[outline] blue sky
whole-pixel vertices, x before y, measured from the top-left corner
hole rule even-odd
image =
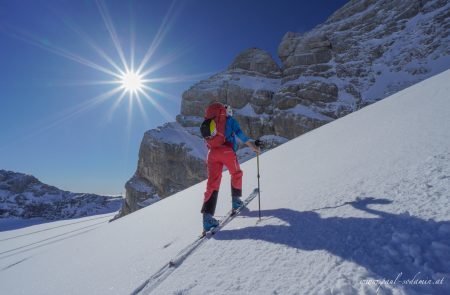
[[[278,61],[277,48],[284,34],[289,31],[304,32],[319,24],[347,1],[341,0],[296,1],[292,0],[272,1],[265,0],[225,1],[198,0],[172,1],[123,1],[119,0],[99,1],[39,1],[0,1],[0,4],[0,168],[34,175],[44,182],[71,191],[110,194],[122,194],[124,185],[136,169],[139,146],[144,132],[171,120],[179,113],[182,92],[198,81],[225,69],[237,54],[247,48],[256,47],[269,51]],[[149,75],[148,79],[175,78],[170,81],[150,83],[159,92],[148,92],[154,102],[142,99],[142,111],[136,99],[131,100],[132,109],[127,95],[118,103],[120,92],[99,102],[95,98],[114,89],[120,84],[93,84],[99,81],[119,80],[102,69],[117,72],[111,64],[94,49],[99,47],[118,67],[123,68],[120,56],[104,21],[105,16],[110,19],[128,66],[133,52],[138,65],[159,33],[160,41],[144,69],[159,67]]]

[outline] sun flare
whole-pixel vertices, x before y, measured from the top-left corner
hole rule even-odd
[[[135,93],[142,90],[142,89],[144,85],[142,77],[137,73],[131,71],[126,73],[121,77],[121,85],[123,89],[131,93]]]
[[[142,54],[136,56],[135,31],[131,30],[129,50],[124,50],[105,0],[96,0],[98,11],[111,40],[116,56],[112,56],[101,46],[75,23],[63,22],[70,30],[77,34],[102,59],[98,61],[89,59],[67,49],[56,45],[51,42],[44,42],[42,38],[11,27],[9,34],[13,37],[59,56],[107,75],[103,80],[90,80],[70,83],[66,85],[82,86],[91,85],[109,85],[114,88],[103,92],[80,103],[63,114],[48,125],[45,129],[51,128],[70,118],[74,118],[107,101],[114,101],[109,111],[109,119],[124,101],[128,106],[128,113],[127,132],[130,133],[134,106],[137,105],[144,121],[148,124],[148,118],[147,109],[154,109],[168,121],[173,121],[174,117],[163,106],[159,100],[163,99],[178,100],[178,97],[162,90],[158,86],[164,83],[177,83],[183,81],[196,81],[200,76],[204,78],[205,74],[180,76],[158,76],[157,72],[168,65],[181,56],[179,50],[172,51],[168,54],[159,56],[157,63],[153,58],[179,13],[180,9],[176,1],[172,2],[157,31],[147,48]],[[153,108],[148,108],[144,103],[150,103]],[[0,33],[3,33],[3,24],[0,24]],[[130,20],[130,24],[134,24],[134,20]]]

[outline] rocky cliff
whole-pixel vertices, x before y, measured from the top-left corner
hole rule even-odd
[[[273,147],[385,97],[410,85],[450,68],[450,3],[440,0],[358,0],[349,2],[331,16],[326,22],[303,34],[287,32],[278,47],[278,54],[282,64],[278,65],[268,52],[255,48],[248,49],[239,54],[226,70],[196,84],[182,94],[181,112],[177,117],[177,121],[147,132],[142,140],[137,171],[126,185],[126,201],[120,215],[129,213],[205,179],[206,173],[204,162],[206,150],[197,131],[205,108],[212,100],[229,104],[234,108],[236,117],[244,131],[252,138],[264,138]],[[245,147],[237,153],[243,161],[252,155]]]
[[[14,217],[17,218],[32,218],[36,217],[53,220],[72,218],[114,212],[119,210],[123,201],[122,197],[117,197],[101,196],[93,194],[85,194],[68,192],[43,183],[33,176],[4,170],[0,170],[0,218]]]

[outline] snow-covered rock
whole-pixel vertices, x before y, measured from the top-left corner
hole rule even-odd
[[[204,158],[207,150],[200,136],[192,134],[185,128],[181,127],[177,122],[172,123],[168,123],[157,129],[150,130],[146,132],[140,146],[138,167],[136,173],[126,184],[126,199],[122,208],[117,218],[149,205],[161,199],[203,180],[206,176]]]
[[[0,170],[0,218],[40,218],[48,220],[53,220],[82,217],[91,215],[108,213],[117,211],[122,204],[122,197],[101,196],[93,194],[75,193],[61,190],[55,187],[43,183],[33,176],[4,170]]]
[[[356,104],[366,104],[383,98],[390,94],[447,69],[449,65],[450,45],[449,47],[450,9],[448,1],[430,1],[372,0],[370,1],[351,1],[332,15],[325,23],[304,34],[287,33],[279,47],[279,54],[284,66],[283,75],[285,80],[328,78],[339,86],[339,92],[346,92],[354,98]]]
[[[279,45],[278,54],[282,63],[280,68],[268,53],[259,49],[251,48],[240,53],[226,70],[196,84],[183,93],[180,113],[176,121],[195,137],[199,134],[196,130],[200,123],[206,106],[214,100],[231,105],[244,132],[254,139],[264,136],[275,136],[287,139],[291,139],[348,114],[409,86],[450,68],[450,5],[449,1],[435,0],[426,1],[418,0],[366,0],[362,1],[350,1],[331,16],[326,22],[303,34],[287,32]],[[147,184],[161,196],[162,186],[156,176],[163,172],[158,165],[152,166],[147,165],[148,173]],[[181,175],[191,174],[189,168],[180,161],[176,169]],[[197,177],[190,175],[190,179],[201,180],[206,176],[204,167],[196,170]],[[173,185],[167,177],[164,183],[175,192],[181,189],[183,185]],[[137,194],[127,186],[127,201]],[[198,168],[204,157],[199,157],[193,165]],[[143,179],[139,168],[135,176]],[[144,157],[155,157],[150,151]]]

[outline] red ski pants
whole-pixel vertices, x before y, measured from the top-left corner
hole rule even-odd
[[[242,179],[243,173],[240,167],[235,153],[231,147],[227,146],[219,146],[221,147],[212,148],[209,150],[207,158],[207,166],[208,178],[206,191],[204,195],[204,203],[208,202],[212,195],[214,191],[218,192],[220,186],[222,175],[223,166],[227,167],[231,176],[232,196],[241,196],[242,188]]]

